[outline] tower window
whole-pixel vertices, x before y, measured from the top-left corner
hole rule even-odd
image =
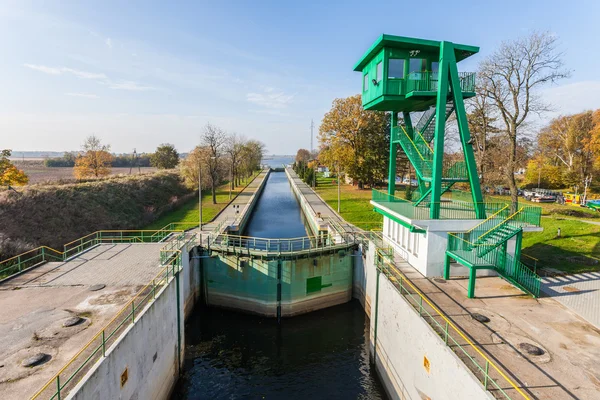
[[[384,63],[380,62],[377,64],[376,73],[376,81],[379,82],[383,79],[383,64]]]
[[[404,76],[404,64],[405,60],[403,59],[389,59],[388,72],[388,78],[403,78]]]
[[[409,73],[426,71],[426,61],[425,59],[415,58],[411,58],[409,64]]]
[[[368,73],[364,75],[363,90],[364,91],[366,92],[368,90],[369,82]]]

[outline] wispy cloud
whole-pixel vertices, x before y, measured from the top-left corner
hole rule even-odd
[[[56,68],[39,65],[28,64],[24,64],[25,67],[41,72],[48,74],[57,75],[61,74],[62,72],[60,68]]]
[[[108,87],[112,89],[121,90],[137,91],[141,91],[156,90],[157,88],[151,86],[143,85],[133,81],[123,81],[121,82],[114,82],[108,83]]]
[[[72,92],[70,93],[65,93],[65,95],[69,96],[86,98],[93,99],[100,97],[94,94],[82,93],[76,93]]]
[[[110,38],[106,38],[105,40],[105,44],[106,44],[108,48],[112,49],[113,45],[112,46],[112,42]]]
[[[247,101],[266,108],[273,109],[282,109],[287,107],[289,103],[291,103],[294,97],[294,95],[285,94],[284,92],[271,87],[264,88],[262,93],[251,92],[246,94]]]
[[[94,80],[103,85],[107,85],[110,89],[134,91],[141,91],[158,90],[155,87],[128,80],[120,81],[113,81],[108,76],[103,73],[98,73],[78,70],[66,67],[50,67],[42,65],[24,64],[25,67],[44,73],[51,75],[55,75],[70,74],[82,79],[87,79]]]
[[[78,70],[70,68],[64,67],[50,67],[42,65],[24,64],[25,67],[41,72],[52,75],[71,74],[83,79],[102,80],[108,79],[106,75],[102,73],[96,73]]]

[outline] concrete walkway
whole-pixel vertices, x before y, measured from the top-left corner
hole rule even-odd
[[[207,240],[209,235],[218,229],[221,232],[228,226],[235,223],[236,219],[240,218],[249,202],[252,201],[254,195],[269,173],[269,169],[263,169],[260,173],[247,187],[243,189],[231,203],[223,209],[215,219],[209,223],[203,224],[201,233],[203,244]],[[198,232],[198,228],[191,231],[194,232]]]
[[[541,289],[546,294],[570,309],[592,324],[600,330],[600,272],[591,272],[576,274],[550,277],[542,278],[542,284]]]
[[[325,221],[329,220],[333,220],[333,223],[342,227],[346,231],[355,231],[360,229],[347,222],[336,212],[310,187],[300,179],[292,168],[287,167],[286,169],[292,180],[308,203],[316,215],[320,215]]]
[[[550,298],[533,299],[498,277],[482,277],[477,279],[476,299],[466,298],[468,278],[454,278],[449,280],[425,278],[398,254],[395,254],[395,263],[397,268],[477,344],[483,349],[496,364],[504,368],[523,389],[536,399],[597,399],[600,391],[600,367],[597,362],[600,358],[600,332],[577,315]],[[521,343],[535,344],[546,351],[542,356],[531,356],[520,348]],[[490,322],[483,324],[472,318],[471,313],[480,313],[490,318]],[[503,386],[512,399],[522,398],[515,391]],[[393,270],[393,277],[401,276]],[[442,320],[436,316],[437,321],[443,324]],[[469,365],[470,361],[465,359],[465,364]]]

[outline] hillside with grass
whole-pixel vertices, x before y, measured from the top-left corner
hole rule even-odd
[[[66,243],[96,230],[127,229],[138,229],[151,223],[166,213],[192,198],[195,194],[183,184],[178,172],[171,171],[136,176],[116,177],[82,183],[25,186],[17,191],[7,190],[0,191],[0,259],[42,245],[60,248]]]

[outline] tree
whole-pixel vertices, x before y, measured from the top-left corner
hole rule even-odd
[[[179,162],[179,155],[175,148],[172,144],[165,143],[158,146],[154,154],[150,156],[151,165],[159,169],[171,169],[176,167]]]
[[[297,152],[295,160],[297,162],[301,162],[306,163],[311,159],[311,155],[309,150],[301,148]]]
[[[569,76],[569,72],[563,69],[562,54],[556,51],[557,38],[549,33],[545,33],[534,33],[527,37],[510,42],[504,42],[499,49],[483,61],[479,70],[480,83],[485,95],[497,109],[504,126],[503,132],[508,139],[506,178],[511,192],[511,200],[515,209],[518,200],[516,183],[514,174],[517,168],[517,157],[519,140],[524,134],[523,129],[531,113],[541,114],[550,108],[538,95],[537,91],[545,84],[552,83]]]
[[[243,149],[245,144],[245,139],[235,133],[231,133],[227,138],[225,145],[225,152],[228,156],[229,169],[230,175],[230,199],[231,197],[231,192],[235,187],[237,183],[238,172],[240,165],[241,161],[241,157],[243,153]]]
[[[205,147],[197,146],[189,153],[186,158],[182,160],[180,164],[181,174],[187,187],[194,189],[199,188],[199,170],[202,165],[202,187],[205,188],[209,186],[210,182],[210,178],[207,173],[206,165],[209,158],[209,150]]]
[[[210,181],[212,200],[213,204],[216,204],[216,185],[221,181],[222,177],[220,165],[223,152],[223,148],[227,138],[225,132],[220,128],[210,124],[207,124],[204,129],[201,140],[203,146],[207,148],[208,156],[204,163],[207,165],[207,170]]]
[[[538,148],[541,154],[550,159],[550,163],[563,167],[561,174],[564,182],[571,186],[581,185],[592,171],[595,159],[596,150],[593,145],[593,136],[594,124],[592,111],[586,111],[578,114],[554,118],[548,125],[541,130],[538,136]]]
[[[113,157],[110,153],[110,145],[103,145],[98,137],[92,135],[86,138],[82,146],[83,154],[78,156],[75,161],[74,174],[77,179],[81,179],[89,177],[94,177],[96,178],[109,175],[111,170],[111,164]]]
[[[485,184],[488,171],[494,171],[495,158],[490,156],[493,152],[493,148],[496,141],[494,140],[500,130],[496,125],[497,118],[494,114],[495,109],[491,106],[489,98],[479,86],[476,90],[476,95],[469,105],[469,113],[467,116],[470,134],[474,141],[473,147],[475,157],[479,171],[478,171],[481,185]]]
[[[247,177],[251,176],[254,171],[260,168],[261,162],[264,156],[265,150],[265,145],[261,142],[257,140],[250,140],[245,143],[242,149],[241,155],[240,170]]]
[[[381,182],[387,174],[387,169],[389,142],[389,121],[384,112],[376,111],[368,111],[363,109],[360,94],[346,98],[334,100],[331,110],[325,114],[319,130],[319,139],[321,148],[320,161],[331,170],[337,170],[337,165],[346,174],[357,181],[360,189],[366,182],[372,186],[377,182]]]
[[[29,180],[28,176],[21,170],[20,170],[11,162],[9,158],[13,152],[9,149],[5,149],[0,151],[0,186],[19,186],[27,184]]]

